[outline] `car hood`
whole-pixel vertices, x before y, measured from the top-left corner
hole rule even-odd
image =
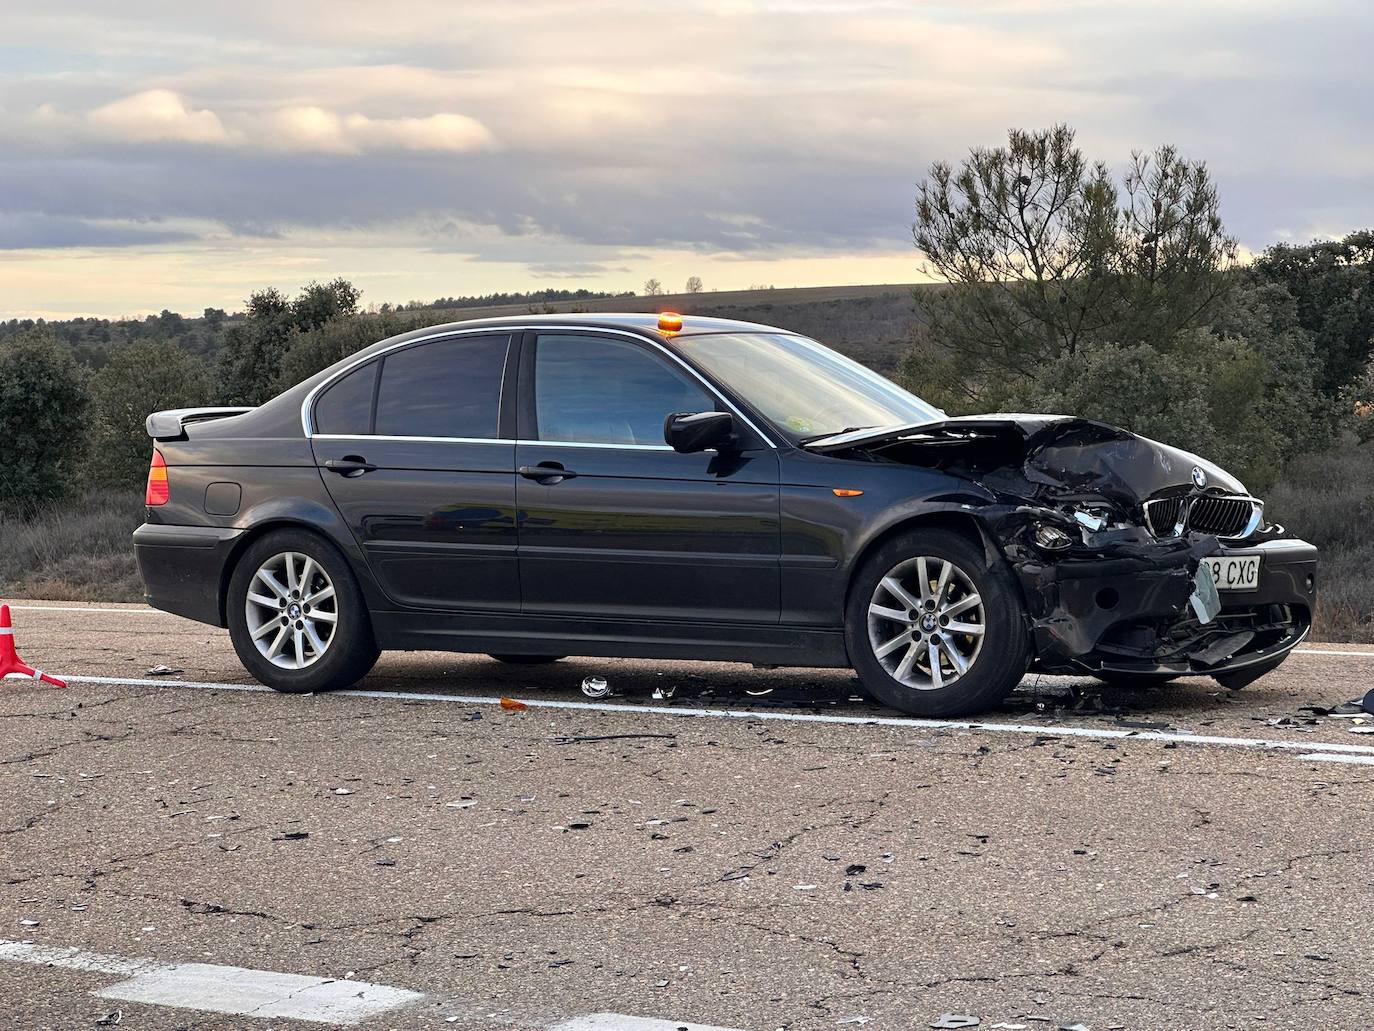
[[[1220,467],[1196,455],[1113,426],[1071,416],[1031,414],[996,414],[947,418],[930,422],[857,430],[807,442],[806,449],[823,454],[866,453],[917,464],[963,464],[962,451],[985,473],[998,474],[1017,471],[1030,483],[1061,492],[1097,494],[1123,503],[1137,504],[1167,488],[1200,486],[1227,493],[1246,494],[1243,484]]]

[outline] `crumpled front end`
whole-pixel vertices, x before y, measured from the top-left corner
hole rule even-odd
[[[1059,416],[992,415],[843,435],[820,442],[817,449],[939,469],[982,486],[998,500],[979,512],[984,526],[1020,582],[1034,645],[1034,667],[1047,672],[1164,675],[1207,674],[1236,687],[1270,669],[1309,632],[1316,588],[1316,548],[1263,521],[1263,505],[1229,474],[1195,455],[1101,423]]]

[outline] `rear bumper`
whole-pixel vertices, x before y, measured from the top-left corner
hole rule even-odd
[[[1183,674],[1223,675],[1276,665],[1309,634],[1316,596],[1317,549],[1298,539],[1280,539],[1249,546],[1221,546],[1219,555],[1261,554],[1260,576],[1256,590],[1221,592],[1222,612],[1209,624],[1200,624],[1189,603],[1197,555],[1175,552],[1154,568],[1113,571],[1116,575],[1072,577],[1070,569],[1060,569],[1056,618],[1044,620],[1035,629],[1040,668],[1056,672]]]
[[[133,534],[135,554],[147,601],[153,607],[197,621],[223,627],[225,623],[220,588],[223,572],[234,547],[245,531],[233,528],[174,526],[143,524]]]

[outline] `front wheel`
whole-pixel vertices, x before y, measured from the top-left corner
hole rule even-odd
[[[854,581],[846,611],[846,637],[850,659],[866,689],[880,702],[914,715],[932,717],[970,715],[990,708],[1012,692],[1025,672],[1029,650],[1028,635],[1015,583],[1005,564],[959,534],[944,530],[916,530],[889,540],[865,561]]]
[[[284,529],[271,531],[250,545],[240,558],[230,579],[227,601],[230,637],[245,669],[261,683],[280,692],[301,693],[345,688],[367,675],[379,656],[363,597],[345,557],[330,543],[308,530]]]

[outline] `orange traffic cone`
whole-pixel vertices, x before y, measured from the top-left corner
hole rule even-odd
[[[0,604],[0,680],[10,674],[21,674],[36,680],[40,680],[60,688],[67,688],[65,682],[26,665],[18,656],[14,644],[10,610],[8,605]]]

